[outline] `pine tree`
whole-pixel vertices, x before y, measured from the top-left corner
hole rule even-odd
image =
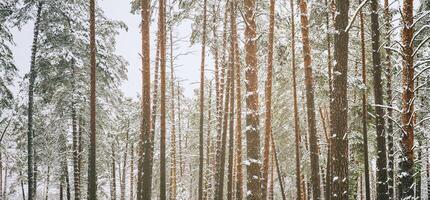
[[[160,77],[161,83],[160,87],[161,91],[160,102],[160,113],[161,111],[160,124],[161,133],[160,140],[160,200],[166,200],[166,24],[165,26],[166,21],[165,17],[166,9],[166,2],[163,0],[159,0],[159,30],[158,35],[159,33],[160,47]]]
[[[246,66],[245,70],[246,84],[246,106],[247,110],[246,119],[246,127],[247,155],[247,161],[250,165],[247,165],[247,191],[247,199],[261,199],[260,178],[260,148],[259,119],[258,115],[259,111],[258,94],[257,90],[258,84],[258,79],[257,74],[258,70],[257,55],[257,40],[255,16],[256,8],[256,0],[244,0],[244,6],[245,34],[245,58]]]
[[[293,93],[294,120],[295,140],[296,174],[296,194],[297,200],[301,199],[301,195],[302,191],[300,178],[301,174],[300,161],[300,134],[299,115],[298,111],[297,92],[296,74],[295,51],[295,24],[294,13],[295,15],[294,8],[294,0],[290,0],[291,18],[291,43],[292,61],[291,59],[292,67],[292,75],[293,89]]]
[[[204,115],[204,82],[205,76],[204,72],[205,68],[206,41],[207,11],[207,0],[204,0],[203,5],[203,22],[202,45],[201,55],[200,78],[200,102],[199,106],[200,110],[199,121],[199,173],[198,198],[202,200],[203,194],[203,182],[204,162],[204,153],[203,149],[204,141],[203,137],[204,137],[203,131]]]
[[[334,24],[336,32],[334,36],[334,54],[335,64],[333,70],[333,88],[330,102],[331,108],[330,112],[331,120],[330,119],[331,126],[330,127],[332,140],[331,151],[331,174],[333,182],[331,188],[331,199],[344,199],[348,197],[348,152],[347,121],[348,106],[347,97],[347,86],[348,52],[348,42],[349,36],[346,29],[348,22],[349,0],[336,0],[336,15]]]
[[[364,159],[364,172],[365,182],[366,198],[370,200],[370,191],[369,168],[369,164],[368,145],[367,122],[367,89],[362,91],[362,131],[363,137]],[[361,8],[359,12],[360,20],[360,41],[361,53],[362,75],[362,81],[364,86],[366,86],[367,81],[366,78],[367,69],[366,71],[365,43],[364,18],[363,13]]]
[[[173,38],[172,29],[173,27],[171,26],[169,31],[170,33],[170,71],[171,69],[170,76],[170,90],[171,94],[170,98],[171,102],[171,115],[170,113],[171,121],[171,137],[170,135],[171,143],[171,162],[170,183],[170,199],[174,200],[177,196],[177,183],[176,176],[177,172],[176,165],[176,129],[175,122],[176,124],[175,117],[175,100],[174,102],[175,96],[174,72],[174,68],[173,43]]]
[[[270,2],[269,27],[269,36],[268,57],[267,72],[267,76],[265,86],[265,109],[266,107],[265,116],[265,126],[264,147],[263,151],[264,153],[262,171],[262,180],[261,184],[262,192],[262,199],[267,199],[268,188],[269,174],[269,167],[270,151],[271,147],[270,142],[271,138],[270,137],[272,133],[272,83],[273,65],[274,33],[275,19],[274,21],[275,11],[275,1],[271,0]]]
[[[307,0],[300,0],[301,22],[301,29],[303,48],[304,69],[305,73],[305,80],[306,98],[308,130],[310,147],[311,174],[312,190],[313,199],[320,199],[320,184],[319,163],[318,142],[316,126],[315,108],[314,91],[314,84],[312,68],[311,63],[311,50],[309,38],[309,27],[307,7]]]
[[[403,25],[402,34],[403,58],[402,67],[402,101],[401,124],[402,127],[401,140],[400,183],[399,192],[401,198],[411,198],[414,194],[413,186],[414,162],[414,124],[413,120],[414,114],[414,75],[413,54],[414,50],[413,43],[413,2],[412,0],[403,0],[402,10],[403,16],[402,20]]]

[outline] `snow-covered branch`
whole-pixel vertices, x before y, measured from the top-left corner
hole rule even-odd
[[[366,0],[362,2],[356,10],[352,18],[347,26],[345,30],[345,32],[348,32],[352,26],[352,25],[356,18],[358,14],[362,8],[369,0]]]

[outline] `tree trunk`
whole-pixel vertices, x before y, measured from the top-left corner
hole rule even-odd
[[[178,120],[178,140],[179,162],[179,166],[180,176],[182,179],[184,167],[183,166],[182,143],[182,139],[181,122],[181,115],[180,98],[180,87],[179,82],[178,80],[177,89],[177,102]]]
[[[294,0],[290,0],[291,18],[291,43],[292,61],[291,59],[292,65],[292,74],[293,90],[293,94],[294,119],[295,141],[295,145],[296,167],[296,192],[297,200],[300,200],[301,192],[301,188],[300,177],[301,173],[300,164],[300,132],[299,119],[297,93],[296,73],[295,52],[295,20],[294,13],[295,15],[294,8]]]
[[[364,18],[363,13],[361,8],[359,13],[360,19],[360,37],[361,53],[362,75],[362,81],[364,86],[366,86],[366,89],[362,91],[362,124],[364,156],[364,173],[365,181],[366,199],[370,199],[370,191],[369,168],[369,164],[368,145],[367,122],[367,85],[366,75],[367,71],[366,68],[365,45]]]
[[[382,69],[380,61],[379,41],[380,35],[379,31],[378,0],[372,0],[371,3],[372,12],[371,13],[372,45],[373,76],[374,80],[373,82],[374,86],[374,98],[376,107],[375,108],[376,125],[377,145],[377,184],[376,191],[377,189],[377,199],[388,199],[387,174],[387,165],[385,133],[385,129],[384,112],[383,108],[378,105],[383,105],[383,99],[382,76]]]
[[[131,147],[130,164],[130,194],[129,199],[133,200],[135,199],[134,196],[134,186],[135,188],[134,183],[134,142],[131,143]]]
[[[211,157],[210,153],[211,149],[211,111],[212,107],[211,103],[212,95],[212,82],[210,82],[209,87],[208,109],[208,118],[206,147],[206,164],[205,177],[204,184],[203,199],[211,199],[210,196],[211,184],[211,180],[210,180],[212,176],[211,173],[212,170],[210,166],[211,162]]]
[[[142,66],[142,90],[141,109],[142,115],[140,131],[140,143],[138,161],[138,175],[137,200],[146,199],[151,199],[151,191],[152,173],[148,171],[152,171],[152,162],[148,160],[153,156],[147,153],[153,144],[151,140],[151,117],[150,78],[150,21],[151,23],[150,14],[150,0],[141,0],[141,48],[142,54],[141,58]]]
[[[88,199],[93,200],[97,200],[97,185],[96,162],[96,54],[95,31],[95,0],[90,0],[90,51],[91,55],[90,61],[91,65],[90,86],[90,130],[90,147],[88,167]]]
[[[39,26],[41,19],[41,13],[43,4],[39,3],[37,7],[37,11],[36,18],[33,31],[33,42],[31,52],[30,70],[29,79],[28,102],[28,108],[27,113],[28,121],[27,126],[28,124],[27,143],[27,174],[28,184],[27,182],[28,188],[28,200],[33,200],[35,191],[34,185],[35,185],[33,174],[34,157],[33,156],[34,151],[33,144],[33,138],[34,134],[33,125],[33,110],[34,102],[33,98],[34,94],[34,84],[36,76],[36,57],[38,45],[39,30]]]
[[[225,99],[224,101],[223,132],[221,138],[221,142],[217,149],[217,159],[216,157],[217,162],[216,166],[215,183],[215,200],[219,200],[223,199],[224,179],[225,165],[226,147],[227,129],[228,123],[229,105],[230,95],[232,84],[232,72],[231,65],[230,65],[227,70],[226,91]]]
[[[332,148],[331,159],[331,175],[333,178],[331,189],[331,199],[344,199],[348,198],[348,147],[347,126],[348,126],[347,119],[348,108],[347,93],[348,49],[348,33],[346,29],[348,22],[349,0],[336,0],[336,8],[335,27],[336,33],[334,36],[334,58],[337,62],[334,66],[333,81],[333,88],[330,102],[331,106],[330,110],[331,116],[330,124],[331,123]]]
[[[116,200],[117,199],[116,196],[116,160],[115,147],[113,143],[111,146],[112,155],[111,153],[112,158],[111,169],[111,198],[112,200]]]
[[[125,150],[123,156],[123,160],[122,175],[120,182],[121,180],[120,187],[120,200],[125,200],[126,186],[126,175],[127,163],[128,149],[129,137],[129,123],[126,132]],[[131,196],[130,199],[132,198]]]
[[[233,198],[234,180],[233,182],[234,150],[234,128],[235,130],[234,124],[235,102],[235,70],[237,62],[235,52],[236,54],[236,42],[237,36],[235,14],[235,3],[232,1],[230,1],[230,24],[231,34],[230,49],[229,58],[230,60],[229,67],[231,71],[231,78],[229,111],[229,146],[228,169],[227,193],[227,200],[232,200]]]
[[[273,132],[271,132],[271,143],[273,155],[273,159],[275,159],[276,168],[278,176],[280,188],[281,190],[282,199],[285,200],[286,200],[286,196],[283,184],[283,180],[281,171],[280,169],[278,157],[276,148],[275,144],[274,140],[275,141],[273,134]]]
[[[260,176],[261,163],[260,158],[260,146],[259,123],[259,116],[258,118],[259,111],[258,94],[257,90],[258,86],[258,79],[257,44],[257,40],[255,16],[256,4],[255,0],[244,0],[245,24],[246,24],[245,31],[245,48],[246,54],[245,58],[246,66],[245,70],[246,82],[246,90],[247,94],[246,101],[246,106],[247,110],[246,119],[247,161],[248,162],[247,169],[247,188],[249,192],[247,195],[247,199],[261,199]]]
[[[303,46],[304,72],[305,70],[305,82],[306,96],[308,131],[309,136],[311,169],[311,173],[312,191],[313,199],[320,199],[320,184],[319,163],[318,140],[317,136],[315,111],[314,94],[314,84],[312,68],[311,63],[311,50],[309,38],[309,24],[308,19],[307,4],[306,0],[301,0],[300,2],[301,18],[301,30]]]
[[[391,61],[391,50],[386,50],[386,64],[387,66],[386,71],[387,87],[386,85],[387,97],[387,107],[388,105],[387,114],[388,118],[387,123],[388,124],[387,131],[388,155],[387,176],[388,174],[388,191],[390,200],[395,198],[394,189],[394,141],[393,137],[394,131],[393,123],[392,119],[393,119],[392,101],[393,97],[392,90],[392,75],[393,73]],[[389,33],[391,30],[391,20],[392,18],[389,9],[389,4],[388,0],[384,0],[384,17],[385,27],[387,35],[386,36],[387,42],[386,46],[391,45],[391,37]]]
[[[264,153],[262,171],[262,179],[261,183],[262,195],[262,199],[267,199],[269,171],[270,147],[270,138],[272,130],[272,87],[273,62],[274,34],[275,18],[274,20],[275,14],[275,0],[270,0],[269,29],[268,57],[267,72],[267,76],[265,86],[265,128],[264,143],[264,147],[263,151]]]
[[[234,3],[232,11],[234,13],[231,15],[235,17],[231,18],[232,30],[232,39],[234,43],[235,47],[235,61],[234,65],[236,69],[235,71],[236,73],[236,114],[236,148],[235,146],[236,152],[236,168],[235,172],[236,182],[236,191],[235,198],[238,200],[243,200],[243,176],[242,145],[242,106],[241,83],[241,66],[239,56],[240,56],[237,35],[236,15],[237,7],[237,1],[235,0],[232,2]]]
[[[79,149],[77,128],[77,124],[76,103],[76,99],[72,97],[72,107],[71,105],[72,113],[72,139],[73,161],[73,173],[74,199],[76,200],[80,200],[81,195],[80,194],[80,170],[78,165],[79,161]],[[76,92],[76,88],[75,79],[76,81],[75,72],[75,64],[73,59],[72,62],[72,86],[73,94],[77,93]]]
[[[48,200],[49,191],[50,175],[50,166],[48,166],[47,171],[46,187],[45,188],[45,200]],[[75,191],[75,195],[76,197],[76,193]]]
[[[402,41],[403,50],[402,75],[402,101],[401,124],[402,128],[401,141],[401,155],[400,172],[402,176],[400,178],[400,198],[412,197],[414,192],[412,187],[414,180],[413,176],[414,172],[413,168],[414,164],[414,152],[413,148],[414,144],[414,124],[413,120],[414,114],[414,77],[413,54],[414,49],[412,40],[414,31],[412,26],[413,22],[413,0],[404,0],[402,10],[403,18]]]
[[[201,55],[200,78],[200,102],[199,106],[200,110],[199,121],[199,172],[198,199],[202,199],[203,195],[203,186],[204,156],[203,148],[204,142],[203,138],[204,134],[203,135],[204,107],[204,83],[205,75],[204,71],[205,69],[206,39],[206,33],[207,11],[207,0],[204,0],[203,5],[204,9],[203,18],[203,22],[202,45]]]
[[[170,185],[170,199],[172,200],[176,199],[177,196],[176,191],[176,176],[177,172],[176,167],[176,142],[175,111],[175,101],[174,103],[175,96],[174,73],[174,69],[173,58],[174,60],[173,51],[173,39],[172,28],[173,28],[171,25],[170,30],[170,67],[171,69],[170,76],[171,74],[170,81],[171,90],[170,88],[171,96],[170,95],[171,104],[171,115],[170,113],[171,121],[171,137],[170,135],[171,143],[171,164]]]
[[[3,199],[3,165],[2,156],[2,152],[0,152],[0,199]]]

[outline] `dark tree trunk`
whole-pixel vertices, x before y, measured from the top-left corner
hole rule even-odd
[[[89,156],[88,169],[88,200],[97,200],[97,185],[96,162],[96,54],[95,31],[95,0],[90,0],[90,61],[91,65],[90,84],[90,144]]]
[[[332,142],[331,149],[331,175],[333,178],[331,189],[331,199],[335,200],[340,199],[347,199],[348,197],[348,147],[347,126],[348,128],[347,119],[348,110],[347,91],[348,51],[348,41],[349,37],[346,29],[348,22],[349,0],[336,0],[336,6],[335,29],[337,33],[334,36],[334,58],[337,62],[334,66],[333,79],[333,88],[330,101],[331,131]]]
[[[41,19],[41,13],[43,4],[39,3],[37,7],[37,11],[36,18],[34,26],[33,35],[33,42],[31,52],[30,70],[29,79],[28,102],[28,106],[27,115],[28,119],[27,148],[27,174],[28,184],[27,182],[28,188],[28,200],[32,200],[35,198],[34,194],[36,190],[35,186],[34,173],[34,157],[33,138],[34,136],[33,123],[34,89],[34,84],[36,77],[36,57],[38,45],[39,30],[39,26]]]
[[[199,106],[200,110],[199,121],[199,171],[198,194],[198,199],[202,199],[203,195],[203,184],[204,162],[204,153],[203,149],[204,141],[203,125],[204,121],[204,83],[205,75],[204,71],[205,69],[206,39],[206,33],[207,11],[207,0],[204,0],[203,5],[204,9],[203,12],[203,23],[202,44],[201,55],[200,78],[200,89],[199,93],[200,97],[200,102]]]
[[[364,173],[365,181],[366,199],[370,199],[370,190],[369,169],[369,165],[368,144],[367,121],[367,107],[368,109],[367,102],[367,87],[366,90],[363,90],[362,95],[362,131],[363,137],[364,159]],[[366,83],[367,83],[366,76],[367,72],[366,68],[365,45],[365,39],[364,22],[364,18],[363,13],[361,8],[360,10],[360,37],[361,53],[362,75],[362,79],[363,85],[367,86]],[[361,2],[361,0],[358,1]]]

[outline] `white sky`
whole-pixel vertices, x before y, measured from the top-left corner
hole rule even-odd
[[[139,24],[140,22],[140,15],[134,15],[130,13],[130,0],[97,0],[98,4],[102,7],[107,17],[116,20],[120,20],[126,23],[128,27],[128,31],[121,31],[117,39],[117,54],[121,55],[129,62],[128,71],[128,79],[122,85],[122,91],[129,97],[135,98],[140,94],[141,82],[141,74],[140,70],[141,66],[139,55],[141,51],[141,40]],[[186,38],[183,41],[175,43],[174,50],[174,55],[183,54],[187,52],[192,52],[181,56],[175,60],[175,77],[178,77],[177,80],[182,80],[181,84],[185,89],[185,95],[189,97],[193,95],[193,90],[198,88],[200,63],[201,45],[197,44],[191,47],[189,43],[189,36],[191,33],[191,22],[188,20],[178,26],[173,28],[173,32],[174,38]],[[16,46],[12,48],[14,54],[15,62],[19,70],[19,74],[22,78],[29,70],[31,46],[33,34],[32,32],[33,26],[32,22],[24,26],[21,31],[13,30],[14,39]],[[153,23],[151,27],[151,54],[154,58],[155,52],[155,33],[157,29],[157,24]],[[207,68],[212,68],[210,64],[211,60],[209,57],[207,64]],[[167,73],[170,73],[170,66],[168,61],[167,69]],[[153,79],[153,69],[151,72],[151,79]],[[169,60],[169,50],[167,57]],[[169,78],[171,74],[167,74]],[[207,76],[213,76],[208,74]]]

